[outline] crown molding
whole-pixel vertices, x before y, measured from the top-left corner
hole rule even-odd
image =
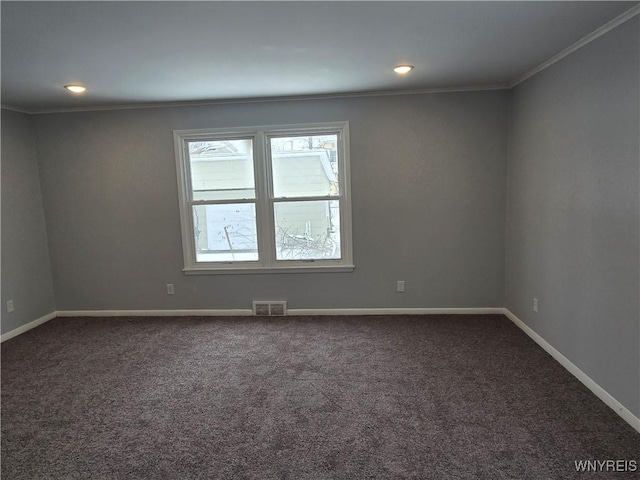
[[[634,17],[640,13],[640,4],[633,7],[600,27],[570,46],[518,78],[508,85],[509,89],[513,88],[533,76],[542,71],[579,49],[612,30]]]
[[[355,92],[289,96],[240,98],[197,101],[166,102],[94,106],[66,108],[49,108],[30,110],[18,110],[12,107],[7,109],[13,109],[24,113],[33,114],[71,113],[84,112],[119,110],[129,110],[155,108],[175,108],[186,107],[243,104],[317,100],[351,98],[396,96],[405,95],[436,94],[499,90],[504,90],[509,88],[507,84],[454,87],[440,87],[406,90],[390,90]]]
[[[26,114],[32,114],[33,112],[27,110],[12,106],[4,104],[0,104],[0,109],[16,112]]]

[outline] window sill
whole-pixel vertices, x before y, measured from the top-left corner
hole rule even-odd
[[[338,273],[351,272],[355,269],[355,265],[341,265],[337,266],[331,265],[326,265],[322,266],[295,266],[273,267],[247,267],[225,268],[198,267],[184,268],[183,271],[185,275],[202,275],[247,274],[267,274],[282,273],[286,274],[297,273]]]

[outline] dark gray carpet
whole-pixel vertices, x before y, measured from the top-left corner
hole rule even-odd
[[[271,319],[241,318],[59,318],[2,344],[2,479],[114,479],[137,478],[184,479],[403,479],[511,479],[638,478],[637,474],[575,473],[574,460],[640,459],[640,436],[503,316],[290,317]]]

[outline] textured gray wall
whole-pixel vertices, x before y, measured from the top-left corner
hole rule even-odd
[[[52,312],[56,311],[40,186],[37,160],[36,137],[32,117],[3,109],[1,113],[1,148],[2,152],[1,181],[1,256],[2,260],[1,287],[1,330],[3,334]],[[6,303],[9,299],[14,301],[15,312],[6,314]]]
[[[504,303],[504,270],[508,94],[502,91],[337,99],[41,115],[37,117],[42,184],[59,310],[104,309],[141,309],[250,308],[252,299],[287,299],[291,308],[408,307],[501,307]],[[182,275],[182,254],[172,129],[317,122],[350,120],[354,258],[356,269],[353,273],[272,274],[191,276]],[[406,280],[405,294],[395,293],[395,280]],[[175,283],[175,296],[166,295],[165,283]]]
[[[506,306],[584,372],[636,415],[640,415],[639,214],[639,130],[639,43],[638,16],[515,88],[512,104],[508,193],[508,212]],[[532,312],[532,297],[539,298],[539,313]]]

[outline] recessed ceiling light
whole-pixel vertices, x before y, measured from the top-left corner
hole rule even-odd
[[[64,88],[73,93],[80,94],[78,93],[83,93],[87,90],[86,87],[79,85],[65,85]]]
[[[403,75],[408,73],[415,68],[414,67],[413,65],[399,65],[393,68],[395,73]]]

